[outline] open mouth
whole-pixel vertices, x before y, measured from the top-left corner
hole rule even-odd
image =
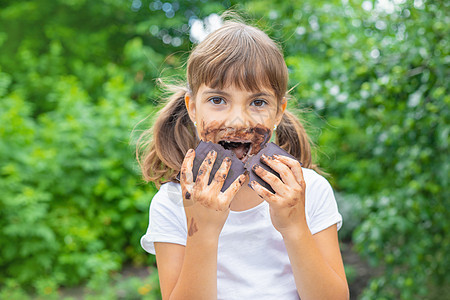
[[[246,162],[248,158],[248,154],[251,153],[252,145],[252,143],[248,141],[227,140],[222,140],[218,143],[224,148],[233,151],[237,158],[241,160],[241,161],[245,163]]]

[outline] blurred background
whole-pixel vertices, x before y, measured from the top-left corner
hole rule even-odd
[[[308,131],[316,144],[315,155],[333,187],[344,222],[339,237],[352,299],[449,299],[450,208],[448,183],[449,173],[449,23],[449,1],[401,0],[352,1],[348,0],[283,1],[269,0],[232,1],[70,0],[35,0],[23,1],[1,0],[0,8],[0,299],[160,299],[154,256],[145,253],[138,244],[148,225],[148,208],[156,189],[142,180],[134,155],[135,138],[149,125],[158,108],[162,92],[156,84],[156,77],[177,78],[182,77],[189,50],[221,23],[217,15],[232,6],[282,45],[290,74],[290,86],[295,100],[289,102],[289,108],[303,110],[299,117],[307,123]]]

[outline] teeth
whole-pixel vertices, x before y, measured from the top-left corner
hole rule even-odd
[[[219,142],[231,143],[232,142],[247,143],[252,143],[249,141],[234,141],[226,140],[222,140]]]

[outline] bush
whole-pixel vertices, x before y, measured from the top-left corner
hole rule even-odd
[[[449,240],[450,220],[446,209],[449,205],[448,182],[449,166],[448,159],[450,100],[448,85],[449,46],[448,41],[448,3],[424,1],[409,1],[384,5],[379,1],[368,1],[353,3],[346,1],[333,3],[328,1],[286,3],[266,1],[252,1],[248,6],[262,16],[269,10],[273,35],[283,41],[287,63],[291,73],[291,85],[302,84],[294,92],[300,106],[312,107],[319,116],[314,122],[322,128],[322,134],[315,136],[320,149],[320,162],[331,175],[330,181],[340,197],[343,210],[347,215],[343,227],[349,226],[357,250],[374,265],[383,266],[384,274],[370,283],[361,299],[422,299],[425,295],[448,282],[450,244]],[[346,203],[355,202],[353,213],[347,210]],[[343,234],[347,237],[351,234],[344,229]]]
[[[1,283],[8,278],[15,278],[19,283],[28,285],[40,278],[50,278],[59,284],[74,285],[88,278],[98,279],[120,269],[123,262],[130,260],[139,265],[148,260],[139,246],[139,239],[145,230],[147,223],[146,215],[149,202],[156,190],[150,185],[137,187],[140,183],[132,148],[128,144],[132,124],[142,117],[136,105],[128,99],[129,88],[118,74],[104,84],[104,98],[94,105],[74,77],[64,76],[54,83],[54,88],[49,97],[58,99],[57,106],[53,111],[41,114],[36,121],[30,115],[30,105],[16,93],[4,96],[0,104],[0,118],[1,130],[0,155],[2,162],[0,187],[2,191],[0,217],[1,228],[0,239],[3,246],[0,250],[2,270],[0,277]]]

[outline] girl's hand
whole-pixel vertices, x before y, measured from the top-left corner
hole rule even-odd
[[[281,180],[273,174],[256,165],[253,167],[253,171],[261,178],[270,185],[275,192],[274,194],[253,180],[250,185],[258,194],[262,198],[269,203],[271,219],[274,226],[283,236],[289,232],[308,229],[306,221],[305,208],[305,193],[306,187],[300,163],[296,160],[285,156],[276,155],[269,157],[262,155],[261,160],[276,172],[280,174]]]
[[[228,216],[230,209],[230,205],[232,200],[246,179],[247,175],[241,174],[224,192],[220,192],[231,165],[231,158],[225,158],[216,173],[212,182],[208,185],[211,170],[217,155],[215,151],[209,152],[199,168],[197,179],[193,183],[193,163],[195,156],[195,150],[191,149],[187,153],[182,164],[180,181],[182,190],[183,200],[187,221],[188,231],[188,235],[191,236],[200,231],[219,235]]]

